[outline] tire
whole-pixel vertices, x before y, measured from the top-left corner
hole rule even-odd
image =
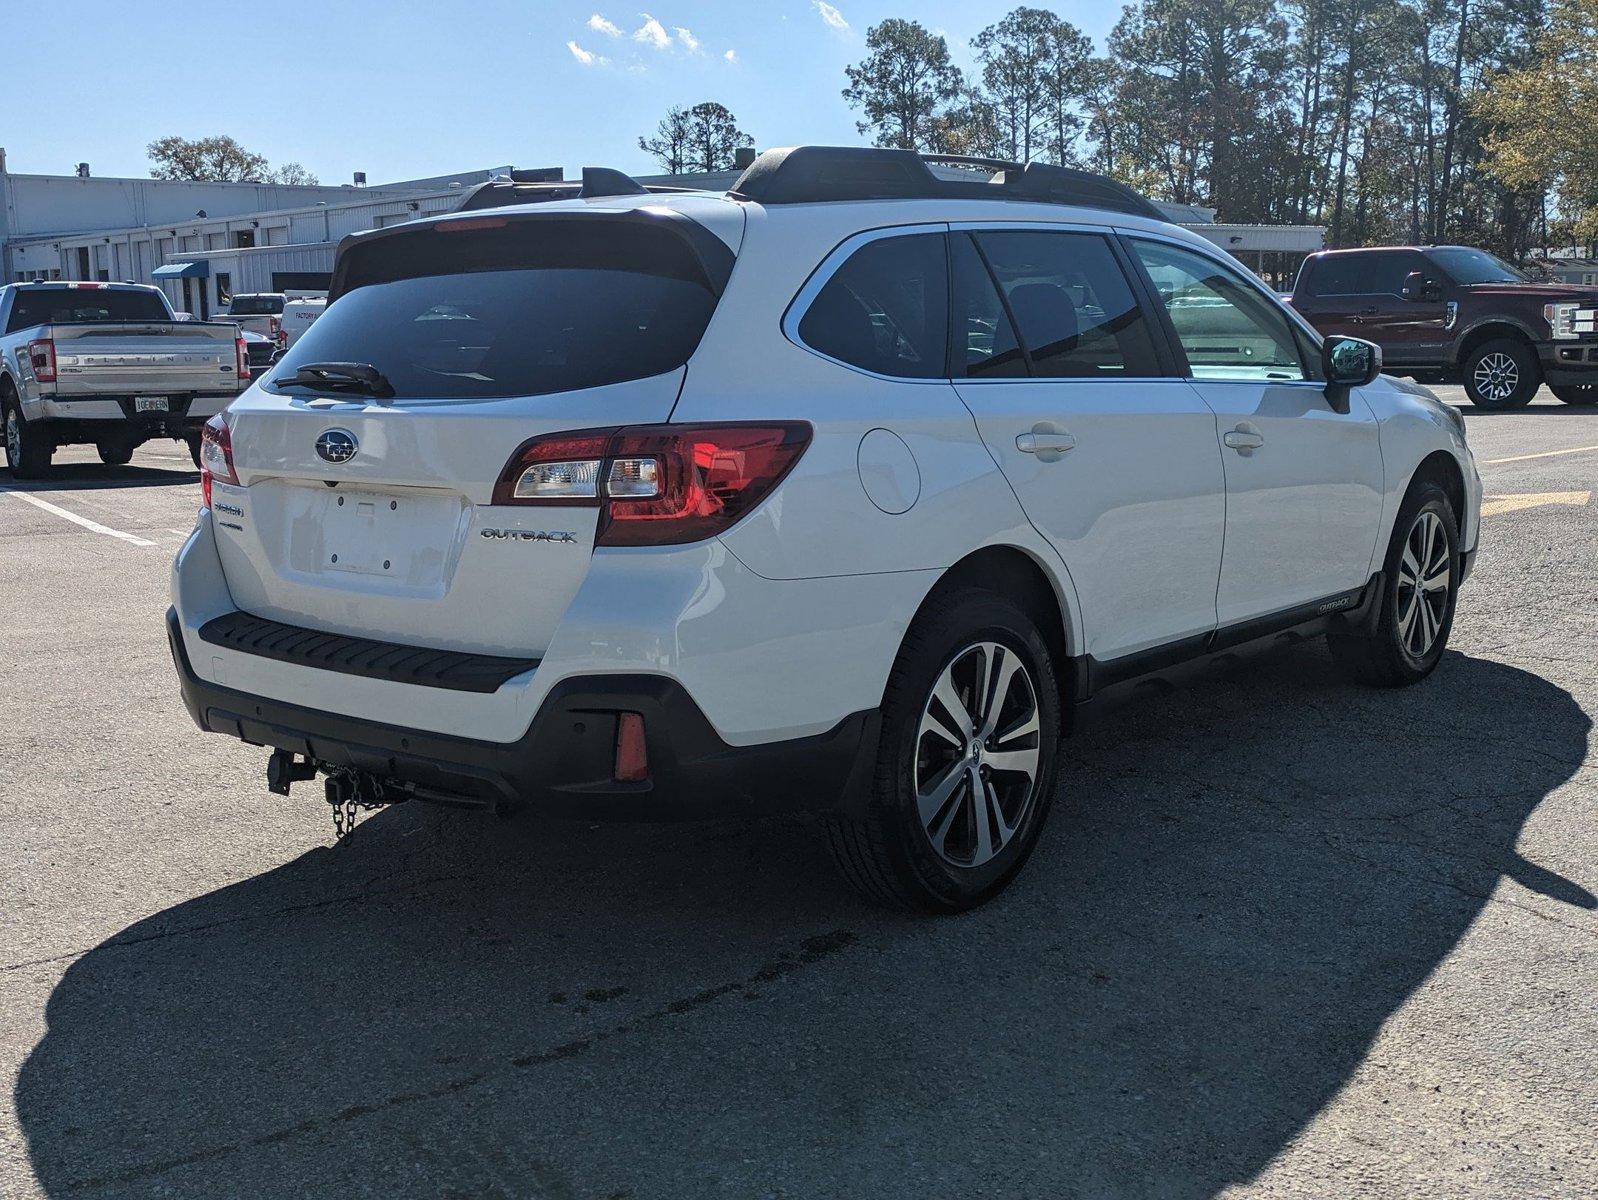
[[[130,463],[134,450],[133,445],[122,443],[101,443],[97,445],[97,450],[102,463],[112,466],[121,466]]]
[[[1550,389],[1557,399],[1568,405],[1583,407],[1598,405],[1598,384],[1568,384],[1564,385],[1550,385]]]
[[[843,878],[868,899],[896,908],[929,913],[951,913],[973,908],[1000,893],[1022,867],[1036,844],[1052,801],[1061,733],[1060,691],[1047,643],[1031,618],[1008,597],[962,586],[932,599],[908,631],[885,690],[876,769],[864,816],[834,815],[828,819],[829,846]],[[974,736],[962,747],[950,733],[968,736],[973,726],[951,730],[957,711],[971,709],[991,735],[973,752]],[[982,680],[996,694],[995,679],[1004,682],[1003,696],[986,705],[976,695]],[[982,802],[976,804],[976,780],[982,783]],[[923,822],[921,795],[926,794],[927,821]]]
[[[1408,686],[1425,678],[1435,669],[1444,652],[1454,617],[1460,577],[1458,521],[1445,493],[1433,482],[1423,481],[1413,484],[1399,512],[1384,563],[1381,601],[1372,626],[1362,631],[1334,631],[1328,634],[1328,644],[1339,667],[1354,680],[1378,687]],[[1421,580],[1442,578],[1442,588],[1418,589],[1407,581],[1418,574],[1408,563],[1419,562]],[[1442,591],[1440,604],[1434,597]]]
[[[1473,405],[1491,411],[1504,411],[1521,408],[1530,403],[1541,383],[1540,365],[1532,346],[1518,338],[1507,337],[1490,340],[1475,348],[1463,363],[1462,380],[1466,393]]]
[[[201,464],[201,448],[202,442],[200,434],[192,434],[185,437],[189,452],[195,468],[200,470]]]
[[[0,405],[0,420],[4,425],[3,441],[6,449],[7,459],[13,479],[40,479],[48,472],[54,447],[50,440],[35,427],[25,420],[14,398],[7,396]]]

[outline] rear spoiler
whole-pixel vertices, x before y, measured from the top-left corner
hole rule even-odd
[[[735,259],[732,249],[705,226],[682,213],[665,208],[616,210],[503,213],[461,216],[462,211],[345,236],[338,245],[327,299],[329,304],[361,284],[353,277],[352,263],[365,250],[398,238],[436,238],[479,226],[484,229],[524,225],[531,229],[552,222],[576,222],[653,227],[682,240],[694,258],[717,299],[724,293]]]

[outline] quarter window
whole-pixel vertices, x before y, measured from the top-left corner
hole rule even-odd
[[[1303,380],[1307,376],[1287,317],[1260,294],[1223,267],[1204,256],[1162,243],[1135,240],[1133,244],[1163,303],[1194,378],[1204,380]]]
[[[1001,230],[977,233],[974,237],[1004,295],[1035,376],[1054,378],[1105,378],[1162,375],[1147,322],[1106,239],[1093,234]]]
[[[798,333],[805,344],[826,355],[877,374],[910,378],[944,378],[948,313],[948,267],[943,234],[917,234],[875,240],[860,248],[836,271],[818,293],[799,324]]]

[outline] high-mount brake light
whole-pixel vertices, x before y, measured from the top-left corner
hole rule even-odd
[[[535,438],[521,446],[507,464],[494,488],[493,505],[587,506],[600,508],[596,546],[672,545],[702,540],[725,531],[762,501],[788,473],[810,442],[812,428],[802,421],[753,424],[661,425],[588,430]]]
[[[507,219],[500,217],[481,217],[460,219],[441,222],[430,227],[436,232],[463,232],[467,231],[502,228],[509,224]]]
[[[242,336],[235,339],[236,361],[236,373],[238,378],[247,380],[250,376],[250,370],[248,346],[245,340]]]
[[[200,460],[203,503],[208,509],[211,505],[213,480],[219,480],[226,484],[237,485],[239,481],[233,459],[230,430],[223,415],[218,414],[211,417],[202,428]]]
[[[52,338],[30,340],[27,349],[30,364],[36,383],[57,383],[57,365],[55,344]]]

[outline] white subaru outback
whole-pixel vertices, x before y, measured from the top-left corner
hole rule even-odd
[[[927,911],[966,909],[999,892],[1026,861],[1045,823],[1073,710],[1106,689],[1288,630],[1325,633],[1338,662],[1373,685],[1412,684],[1437,667],[1477,541],[1481,487],[1459,416],[1422,389],[1381,376],[1376,346],[1319,336],[1231,259],[1111,180],[1051,166],[925,159],[904,151],[804,147],[764,153],[728,194],[649,191],[614,171],[589,171],[575,199],[512,181],[487,184],[454,214],[353,236],[340,247],[327,314],[204,434],[204,508],[175,565],[169,635],[187,706],[201,728],[272,748],[267,781],[276,792],[319,775],[336,814],[405,798],[635,820],[822,809],[842,873],[874,898]]]

